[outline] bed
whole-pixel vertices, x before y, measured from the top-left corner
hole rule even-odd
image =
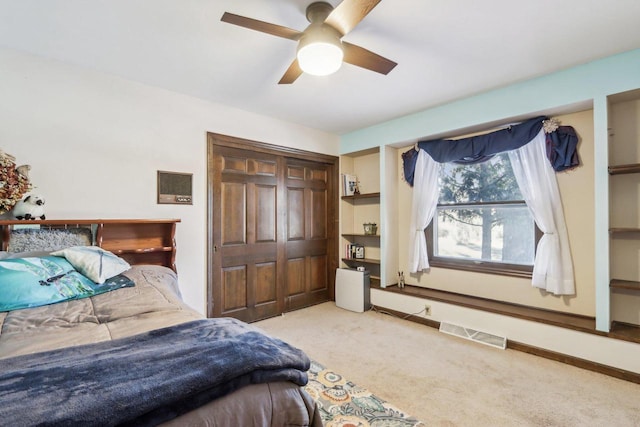
[[[37,266],[68,261],[76,251],[100,254],[103,272],[109,264],[103,260],[112,254],[130,267],[96,286],[110,286],[114,289],[82,297],[34,307],[24,307],[0,312],[0,418],[5,425],[114,425],[317,426],[322,425],[315,403],[304,391],[309,360],[303,352],[244,323],[231,318],[207,319],[181,301],[175,268],[175,245],[173,237],[177,220],[76,220],[72,221],[36,221],[32,230],[18,230],[14,221],[0,221],[0,267]],[[92,272],[75,263],[50,281],[40,278],[41,289],[48,289],[81,272],[97,281]],[[41,235],[36,238],[38,247],[22,246],[23,236],[31,243],[33,235]],[[55,247],[47,246],[47,233],[55,234]],[[70,240],[58,238],[60,234],[72,235]]]

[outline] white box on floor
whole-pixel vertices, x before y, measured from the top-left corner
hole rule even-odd
[[[368,271],[359,271],[355,269],[343,269],[339,268],[336,270],[335,291],[335,296],[336,306],[345,309],[356,312],[363,312],[370,308],[370,277]]]

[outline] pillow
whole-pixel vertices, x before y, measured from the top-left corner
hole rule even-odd
[[[63,258],[52,256],[37,258],[30,258],[8,259],[0,261],[0,312],[51,304],[63,301],[83,298],[102,293],[119,288],[134,285],[132,281],[124,276],[119,276],[103,285],[97,285],[74,269],[70,263]]]
[[[52,255],[64,257],[72,264],[75,269],[95,282],[99,284],[103,283],[108,279],[121,273],[132,267],[123,259],[110,252],[95,246],[75,246],[50,253]]]

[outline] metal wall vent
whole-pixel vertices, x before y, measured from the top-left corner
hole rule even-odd
[[[483,344],[502,349],[506,349],[507,338],[480,331],[446,322],[441,322],[439,330],[444,333],[456,336]]]

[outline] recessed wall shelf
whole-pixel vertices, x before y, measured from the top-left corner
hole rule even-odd
[[[640,249],[640,133],[637,128],[638,110],[640,106],[640,89],[608,96],[608,126],[610,131],[608,135],[609,213],[609,300],[605,302],[607,307],[600,307],[603,313],[608,309],[610,331],[614,324],[633,325],[637,331],[640,326],[638,322],[638,313],[640,305],[640,272],[637,254]],[[614,175],[626,175],[618,177]]]
[[[621,227],[617,227],[615,228],[610,228],[609,232],[612,234],[631,233],[640,233],[640,228],[629,228]]]
[[[612,279],[610,283],[610,288],[615,289],[624,289],[629,290],[640,291],[640,282],[634,281],[622,280],[616,279]]]
[[[368,193],[358,194],[346,196],[342,196],[341,199],[347,201],[354,200],[373,199],[380,198],[380,192],[375,192],[377,193]]]
[[[608,171],[610,175],[629,174],[636,173],[640,173],[640,164],[624,164],[626,165],[609,166]]]
[[[382,258],[381,243],[382,239],[381,208],[380,204],[381,196],[380,166],[381,156],[378,148],[341,155],[340,163],[341,173],[356,177],[361,194],[341,195],[340,212],[340,229],[342,248],[341,268],[349,268],[364,267],[369,273],[372,285],[380,285],[383,267],[387,261]],[[349,253],[354,245],[363,248],[365,258],[352,258]],[[375,224],[379,227],[376,234],[364,234],[364,224]]]
[[[366,264],[380,265],[380,260],[375,259],[363,258],[360,259],[356,258],[342,258],[342,260],[346,263],[351,263],[355,264],[359,263]]]

